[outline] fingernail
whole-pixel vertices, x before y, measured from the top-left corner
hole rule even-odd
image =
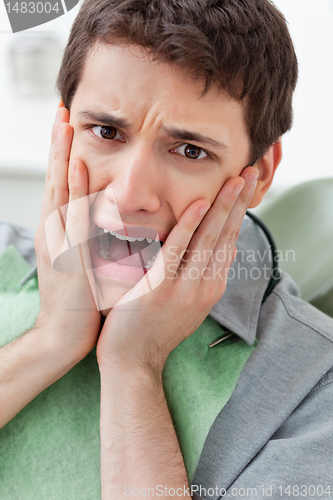
[[[256,173],[254,172],[250,174],[249,177],[249,181],[253,184],[255,184],[258,178],[259,174],[260,173]]]
[[[76,173],[77,167],[77,165],[73,160],[70,164],[70,173],[73,177]]]
[[[202,216],[207,212],[210,207],[210,205],[206,206],[208,205],[202,205],[199,210],[199,214]]]
[[[236,184],[234,187],[234,193],[237,195],[239,195],[242,190],[244,186],[243,184]]]

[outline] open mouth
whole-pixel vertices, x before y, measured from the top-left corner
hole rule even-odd
[[[135,228],[135,233],[132,229],[130,236],[125,229],[120,229],[116,231],[112,231],[107,229],[96,226],[94,231],[93,244],[95,250],[101,259],[99,259],[99,265],[106,265],[111,262],[116,262],[121,265],[139,267],[147,270],[151,268],[164,242],[159,240],[156,230],[150,231],[150,236],[155,236],[155,238],[144,236],[148,231],[140,233],[140,228]]]

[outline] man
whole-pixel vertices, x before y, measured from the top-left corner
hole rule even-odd
[[[58,80],[62,101],[55,120],[41,219],[35,242],[37,256],[40,308],[35,327],[1,350],[1,407],[2,441],[10,450],[10,459],[3,458],[3,498],[98,498],[101,483],[102,498],[153,497],[219,498],[223,496],[243,497],[330,496],[332,423],[328,415],[332,394],[332,320],[298,298],[298,291],[288,276],[283,276],[270,294],[272,260],[265,234],[244,216],[247,208],[257,206],[269,188],[281,158],[281,136],[291,126],[291,96],[296,83],[297,61],[283,17],[268,0],[185,1],[88,0],[82,7],[72,29]],[[75,266],[66,250],[75,247],[84,272],[58,272]],[[155,258],[141,238],[148,238],[163,246]],[[208,347],[223,334],[221,326],[236,335],[222,344]],[[254,261],[234,258],[236,240],[239,254],[255,253]],[[100,470],[96,458],[99,447],[96,430],[100,418]],[[32,449],[21,449],[27,439]],[[67,254],[67,263],[58,259]]]

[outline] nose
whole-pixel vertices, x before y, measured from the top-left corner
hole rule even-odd
[[[112,168],[113,179],[106,190],[106,196],[110,202],[115,202],[119,211],[125,214],[132,214],[142,210],[150,212],[155,212],[159,209],[161,204],[159,193],[159,170],[157,162],[150,148],[138,147],[124,157],[120,157],[116,166]]]

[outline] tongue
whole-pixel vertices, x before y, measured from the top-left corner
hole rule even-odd
[[[157,242],[153,242],[150,244],[148,244],[147,240],[131,242],[125,240],[121,240],[115,237],[112,237],[109,253],[109,258],[113,261],[121,261],[121,264],[125,265],[138,266],[146,265],[151,257],[158,251],[161,245]]]

